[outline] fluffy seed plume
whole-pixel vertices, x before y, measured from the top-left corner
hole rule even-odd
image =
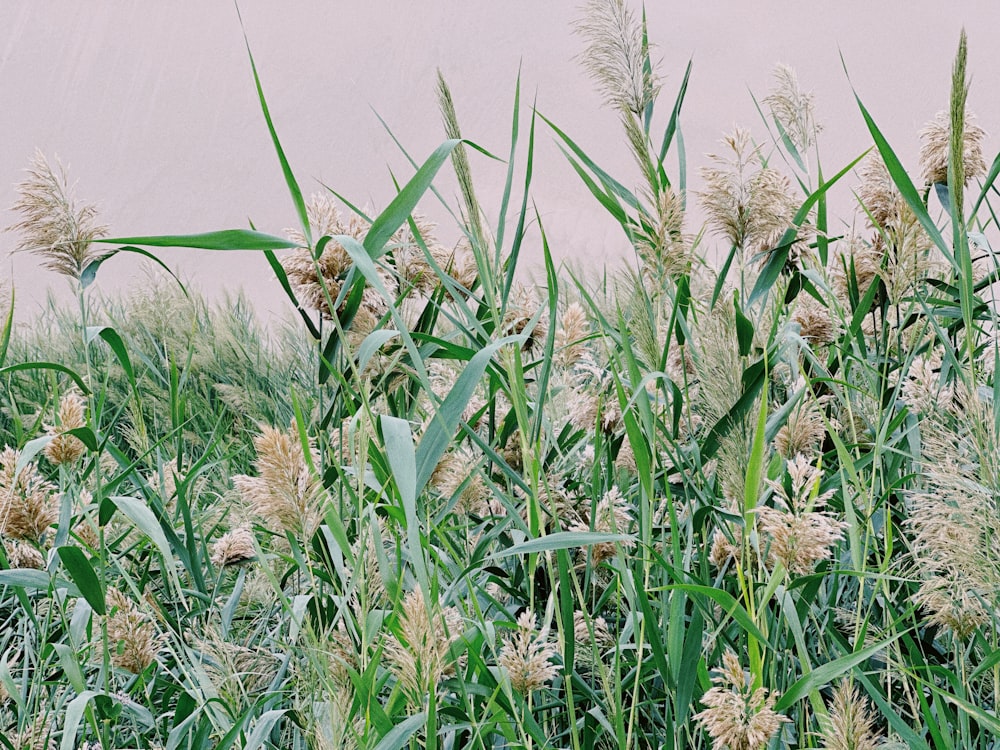
[[[58,521],[58,502],[56,496],[56,487],[42,477],[35,464],[30,462],[15,476],[16,467],[21,452],[7,446],[0,454],[0,534],[16,539],[39,541],[51,525]]]
[[[8,229],[20,233],[21,239],[14,252],[31,252],[40,257],[46,267],[61,274],[78,279],[87,265],[100,255],[91,243],[107,234],[107,229],[97,221],[97,210],[94,205],[77,203],[73,188],[68,182],[64,166],[57,161],[56,170],[52,167],[41,152],[36,150],[30,166],[26,169],[28,177],[17,186],[19,197],[12,208],[22,218]]]
[[[289,238],[303,245],[282,260],[282,264],[289,280],[303,304],[311,309],[318,310],[325,319],[336,317],[329,304],[338,298],[345,277],[352,264],[350,256],[342,244],[333,239],[328,242],[319,257],[315,259],[303,233],[297,229],[288,231]],[[362,243],[371,225],[356,214],[344,218],[332,200],[326,195],[313,195],[307,206],[307,213],[314,237],[346,235]],[[353,330],[368,332],[375,323],[388,309],[386,300],[370,286],[364,290],[361,306],[353,323]],[[394,294],[397,286],[391,275],[380,269],[380,278],[389,293]]]
[[[948,158],[951,133],[950,113],[941,110],[920,132],[921,145],[919,158],[922,176],[927,184],[948,183]],[[966,110],[962,143],[962,164],[964,175],[964,184],[975,178],[984,176],[986,172],[986,164],[983,152],[983,143],[986,133],[975,121],[975,116]]]
[[[773,72],[774,87],[764,101],[773,116],[781,125],[785,133],[800,154],[809,149],[815,142],[815,136],[822,128],[815,122],[814,107],[814,95],[810,92],[803,92],[800,86],[794,69],[784,64],[778,64]]]
[[[211,562],[219,568],[251,561],[256,556],[253,534],[249,528],[242,526],[225,533],[212,544]]]
[[[455,664],[450,653],[452,644],[462,635],[463,625],[460,613],[453,607],[441,607],[435,603],[428,605],[420,588],[405,594],[399,620],[399,637],[391,636],[385,650],[390,668],[395,675],[412,706],[422,706],[428,693],[443,679],[454,674]]]
[[[832,514],[821,510],[830,494],[824,493],[813,498],[814,491],[820,479],[818,471],[805,456],[800,454],[786,463],[791,482],[791,492],[783,483],[768,480],[768,484],[776,491],[776,501],[783,507],[777,508],[762,507],[757,510],[760,530],[769,538],[768,561],[773,569],[779,562],[791,573],[804,575],[812,572],[817,563],[831,558],[833,545],[843,537],[846,524],[836,520]]]
[[[792,227],[797,205],[791,193],[791,184],[786,176],[769,167],[755,168],[757,149],[752,146],[749,132],[738,127],[734,132],[723,139],[725,150],[722,155],[708,155],[717,166],[701,169],[706,189],[698,194],[708,218],[709,227],[736,247],[758,253],[765,253],[772,249],[786,230]]]
[[[806,395],[791,411],[785,424],[779,430],[774,439],[775,450],[786,459],[791,459],[798,455],[812,456],[819,449],[826,431],[822,413],[822,408],[827,400],[824,396],[818,399]]]
[[[46,432],[54,437],[45,447],[44,454],[49,461],[56,465],[69,465],[75,463],[86,451],[85,445],[76,437],[64,434],[68,431],[85,426],[85,401],[77,391],[68,391],[60,400],[58,412],[57,425],[45,425]]]
[[[107,614],[106,621],[111,662],[117,667],[139,675],[155,661],[160,645],[160,639],[153,624],[139,609],[133,600],[117,589],[111,587],[107,594]]]
[[[723,665],[718,675],[711,680],[716,685],[702,696],[701,701],[707,708],[693,717],[703,726],[713,740],[713,750],[762,750],[773,736],[788,719],[772,710],[777,696],[769,696],[766,688],[751,690],[737,656],[729,650],[723,654]]]
[[[657,95],[660,85],[655,73],[645,65],[649,47],[644,40],[643,26],[623,0],[590,0],[584,8],[583,18],[576,24],[576,29],[588,43],[581,60],[608,105],[640,117]]]
[[[820,733],[823,743],[822,750],[875,750],[882,746],[882,740],[877,736],[874,725],[874,718],[865,699],[861,695],[856,686],[847,681],[842,681],[835,689],[829,707],[829,724],[823,727]]]
[[[45,567],[45,559],[40,551],[35,547],[28,543],[21,541],[6,541],[4,545],[6,555],[11,568],[20,568],[41,569]]]
[[[258,476],[237,475],[232,480],[254,515],[262,519],[274,529],[288,531],[310,537],[321,522],[324,496],[322,485],[310,469],[298,433],[294,427],[285,432],[269,426],[263,426],[261,433],[253,441],[258,456],[254,463]]]
[[[575,302],[569,304],[560,317],[559,325],[555,335],[554,346],[556,362],[563,367],[572,367],[581,359],[584,354],[586,346],[582,340],[589,334],[589,323],[586,312],[579,303]]]
[[[554,679],[558,671],[556,666],[550,661],[556,654],[556,650],[543,639],[535,633],[535,615],[529,610],[525,610],[517,619],[517,632],[507,639],[498,658],[498,664],[507,670],[514,690],[525,695],[542,688]]]

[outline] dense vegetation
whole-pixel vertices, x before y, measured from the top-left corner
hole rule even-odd
[[[875,146],[829,178],[818,162],[812,100],[783,66],[762,105],[764,138],[736,129],[701,171],[703,190],[689,196],[667,168],[688,81],[665,106],[643,23],[619,0],[592,0],[580,25],[587,68],[619,117],[640,178],[632,189],[592,162],[566,126],[523,111],[515,95],[507,178],[500,207],[480,205],[471,172],[481,150],[463,139],[446,82],[438,91],[447,139],[375,217],[328,193],[304,199],[260,98],[300,224],[286,237],[239,229],[196,236],[109,238],[94,209],[75,198],[62,171],[37,154],[16,204],[18,247],[68,277],[80,303],[17,328],[9,311],[0,346],[0,535],[0,742],[10,748],[730,748],[994,748],[999,735],[1000,423],[992,199],[1000,158],[986,171],[980,130],[966,110],[965,37],[956,56],[950,108],[924,130],[919,179],[911,178],[859,100]],[[117,300],[99,299],[90,283],[114,254],[174,246],[262,251],[297,313],[285,328],[261,326],[244,298],[206,303],[165,272],[158,283]],[[555,268],[528,193],[535,128],[555,134],[592,196],[622,227],[636,258],[597,286]],[[462,190],[451,245],[416,210],[449,163]],[[516,270],[532,223],[539,227],[544,282],[530,286]],[[857,182],[855,218],[828,219],[828,189],[849,179]],[[700,231],[684,223],[688,201],[697,201],[706,220]],[[722,262],[703,260],[717,243]]]

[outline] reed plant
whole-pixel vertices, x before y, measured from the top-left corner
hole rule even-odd
[[[986,169],[980,129],[967,109],[966,39],[960,38],[948,108],[923,133],[919,181],[914,182],[861,101],[874,146],[828,179],[817,155],[822,132],[811,97],[788,67],[776,68],[773,89],[760,99],[761,125],[728,133],[702,168],[700,191],[688,192],[687,155],[672,175],[690,66],[663,107],[670,76],[659,70],[643,16],[620,0],[592,0],[578,26],[585,65],[618,118],[634,164],[616,176],[593,161],[565,126],[525,108],[514,85],[506,178],[498,207],[480,204],[472,169],[494,155],[465,137],[444,75],[436,93],[447,140],[409,174],[383,211],[366,210],[329,191],[306,197],[285,157],[251,56],[253,78],[298,225],[284,236],[237,228],[199,235],[108,237],[94,209],[76,199],[61,169],[36,156],[18,204],[21,247],[68,277],[80,302],[74,311],[51,304],[30,328],[17,328],[6,305],[0,351],[0,654],[0,741],[8,748],[672,748],[994,748],[1000,735],[998,644],[1000,428],[992,194],[1000,159]],[[592,198],[619,224],[635,255],[595,285],[556,266],[530,194],[537,131],[555,137]],[[261,251],[295,312],[286,327],[264,327],[242,296],[209,303],[168,273],[123,298],[100,299],[91,281],[119,252],[139,253],[158,263],[168,247]],[[842,225],[830,220],[829,189],[851,178],[859,182]],[[450,163],[461,190],[453,205],[433,185]],[[543,279],[529,284],[517,269],[528,250],[543,261]],[[438,229],[419,210],[437,200],[455,222]]]

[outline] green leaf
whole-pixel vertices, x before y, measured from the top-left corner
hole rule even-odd
[[[109,498],[136,526],[140,531],[150,538],[160,551],[168,567],[173,571],[174,559],[170,545],[165,534],[152,510],[141,501],[133,497],[119,496],[114,496]]]
[[[459,143],[468,143],[473,146],[470,142],[457,139],[450,139],[441,144],[424,163],[410,180],[386,208],[374,220],[363,242],[365,249],[372,258],[378,257],[393,234],[404,224],[423,195],[431,185],[437,173]]]
[[[421,712],[410,717],[395,726],[383,736],[379,743],[375,746],[374,750],[401,750],[406,747],[411,736],[421,727],[425,724],[427,717],[426,712]]]
[[[789,249],[796,238],[798,229],[805,220],[813,206],[824,195],[869,152],[865,151],[837,173],[834,177],[820,185],[813,193],[808,196],[793,218],[793,227],[789,228],[780,239],[775,248],[768,253],[768,258],[757,280],[749,298],[749,304],[753,304],[770,290],[779,277],[787,260]]]
[[[485,347],[475,354],[457,379],[452,389],[438,408],[426,429],[417,449],[416,456],[416,480],[417,493],[421,492],[429,480],[441,457],[454,437],[462,415],[494,354],[505,344],[519,345],[527,337],[523,334],[500,339]]]
[[[154,261],[170,275],[178,285],[185,297],[189,297],[187,290],[183,284],[168,266],[156,256],[148,251],[136,247],[124,246],[105,253],[88,264],[81,272],[80,280],[83,288],[89,287],[96,278],[96,274],[104,262],[123,252],[138,254]]]
[[[739,293],[734,289],[734,296],[735,318],[739,351],[740,356],[748,356],[752,347],[754,328],[753,324],[750,320],[743,312],[739,304]]]
[[[81,548],[73,546],[61,546],[56,550],[70,577],[79,589],[83,597],[98,615],[106,615],[106,602],[104,590],[98,577],[90,561]]]
[[[742,627],[747,634],[755,638],[761,643],[767,643],[768,639],[759,629],[745,608],[730,594],[722,589],[696,584],[682,584],[665,585],[659,589],[664,591],[677,590],[698,596],[710,599],[717,604]]]
[[[83,380],[76,372],[69,368],[60,364],[48,362],[25,362],[0,368],[0,375],[18,371],[36,369],[47,369],[63,373],[68,375],[80,389],[84,395],[89,395],[90,391],[86,386]]]
[[[59,750],[74,750],[77,746],[77,733],[86,710],[91,701],[100,695],[105,695],[93,690],[87,690],[79,695],[70,702],[66,708],[63,724],[62,739]]]
[[[904,635],[905,631],[901,631],[889,638],[817,667],[792,685],[775,704],[774,710],[780,712],[785,710],[811,691],[825,685],[868,659]]]
[[[247,738],[245,745],[243,746],[244,750],[256,750],[263,746],[269,735],[277,722],[289,709],[278,709],[274,710],[270,710],[261,715],[254,724],[253,729]]]
[[[590,546],[595,544],[634,541],[635,537],[631,535],[583,531],[560,531],[513,545],[494,554],[494,559],[500,559],[517,555]]]
[[[142,245],[152,247],[174,247],[224,251],[289,249],[299,247],[297,242],[255,231],[242,229],[230,229],[203,233],[179,235],[141,236],[103,239],[98,241],[105,243],[115,243],[127,245]]]
[[[133,368],[125,345],[119,334],[111,326],[92,326],[85,329],[85,340],[87,344],[91,343],[95,338],[99,337],[109,345],[125,372],[131,384],[133,391],[137,395],[137,387]]]

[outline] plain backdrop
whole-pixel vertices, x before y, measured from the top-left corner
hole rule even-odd
[[[394,196],[393,177],[405,181],[413,171],[395,139],[420,162],[444,139],[434,95],[438,68],[452,88],[464,135],[493,153],[507,156],[515,85],[520,73],[523,147],[533,106],[575,139],[602,166],[630,186],[638,181],[613,113],[604,106],[578,61],[585,42],[571,30],[581,10],[576,2],[366,2],[248,0],[235,4],[204,0],[3,1],[0,5],[0,227],[12,224],[16,184],[36,147],[67,164],[80,197],[97,203],[114,236],[193,232],[248,226],[279,235],[296,220],[256,97],[244,35],[245,30],[279,136],[305,194],[330,188],[377,211]],[[906,164],[916,175],[917,132],[947,102],[951,65],[962,26],[969,33],[970,106],[987,132],[1000,132],[1000,60],[994,49],[1000,6],[995,2],[882,1],[762,2],[649,2],[646,13],[664,87],[656,129],[662,128],[689,59],[694,67],[681,121],[692,191],[698,188],[698,171],[722,135],[738,123],[767,138],[753,98],[766,96],[775,63],[787,63],[816,98],[824,173],[832,174],[872,144],[852,92],[852,84]],[[551,130],[538,120],[532,197],[556,259],[592,273],[634,260],[620,230],[592,199],[561,153]],[[288,307],[263,258],[255,254],[163,250],[159,255],[184,278],[210,294],[245,288],[266,318]],[[8,257],[17,237],[0,232],[0,275],[14,275],[20,321],[35,315],[49,288],[65,297],[69,286],[28,255]],[[495,221],[506,167],[476,154],[472,168],[486,212]],[[116,257],[101,270],[96,287],[107,292],[146,282],[140,262]],[[420,209],[440,222],[440,238],[454,243],[459,232],[435,199],[427,198]],[[831,205],[831,216],[852,220],[851,174]],[[536,226],[525,247],[529,264],[539,262],[540,242]],[[457,205],[456,184],[445,176],[440,182],[442,195]],[[694,210],[687,229],[697,231],[699,218]],[[997,148],[992,137],[986,146],[988,161]]]

